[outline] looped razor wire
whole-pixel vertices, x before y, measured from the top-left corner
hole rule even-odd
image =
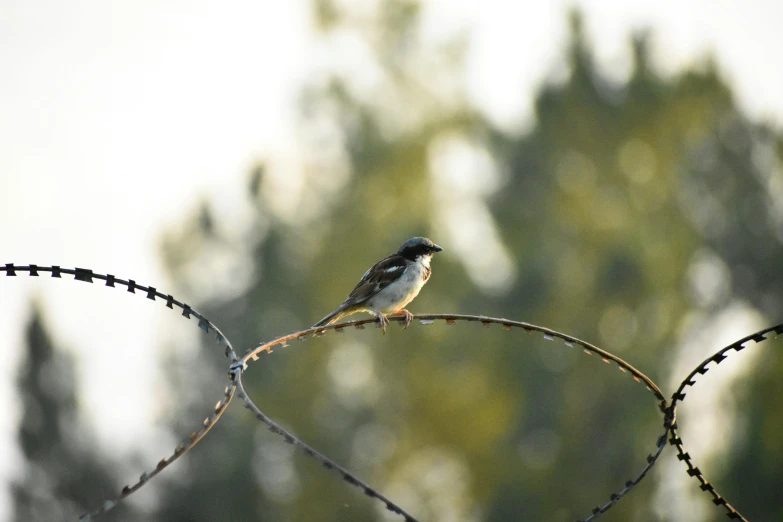
[[[668,430],[671,421],[667,415],[669,409],[666,399],[655,383],[645,375],[622,359],[580,339],[546,328],[526,323],[499,318],[471,315],[441,314],[418,314],[414,317],[424,326],[439,321],[452,325],[459,321],[472,322],[479,322],[488,327],[493,324],[502,325],[506,330],[521,329],[528,333],[537,332],[542,334],[545,340],[561,339],[567,346],[580,346],[586,354],[598,354],[607,365],[614,362],[621,371],[629,373],[636,382],[644,383],[658,401],[658,408],[665,416],[663,433],[656,438],[656,450],[647,456],[647,462],[643,469],[633,478],[626,481],[624,487],[611,495],[607,502],[594,508],[589,516],[576,522],[586,522],[595,520],[614,505],[643,479],[656,462],[665,447]],[[237,394],[245,403],[245,407],[251,410],[259,420],[268,426],[270,430],[282,436],[285,441],[299,448],[307,455],[317,460],[326,468],[335,472],[344,480],[353,486],[361,489],[367,496],[381,500],[389,510],[401,515],[408,521],[414,520],[410,515],[326,457],[314,450],[274,422],[261,412],[246,393],[242,380],[242,374],[251,360],[255,361],[262,352],[270,353],[275,346],[286,346],[287,342],[295,339],[304,340],[311,335],[323,336],[329,331],[341,332],[348,327],[363,329],[366,324],[378,322],[374,318],[346,322],[298,331],[265,343],[250,351],[231,366],[230,375],[237,388]],[[388,316],[390,320],[404,321],[403,317]]]
[[[154,287],[141,285],[130,279],[126,280],[107,274],[100,274],[88,269],[77,268],[71,269],[54,266],[39,266],[35,265],[17,266],[10,263],[0,267],[0,273],[4,272],[6,276],[13,277],[26,272],[29,276],[38,277],[42,273],[50,273],[52,278],[60,278],[64,275],[72,275],[76,281],[92,283],[96,280],[105,281],[105,287],[114,288],[121,286],[125,287],[128,293],[144,296],[148,299],[154,301],[159,297],[169,310],[176,307],[182,310],[182,316],[188,319],[195,317],[198,321],[198,325],[205,333],[214,332],[217,344],[225,344],[224,354],[233,362],[237,360],[236,352],[230,342],[215,325],[188,305],[177,300],[172,296],[157,291]],[[191,434],[189,438],[177,446],[169,457],[161,459],[153,471],[143,473],[135,483],[124,487],[116,498],[104,501],[102,505],[90,512],[81,515],[80,520],[85,521],[109,511],[121,500],[132,494],[195,446],[218,421],[227,408],[233,396],[235,388],[232,384],[225,388],[223,396],[217,403],[212,412],[203,422],[201,428]]]
[[[709,363],[714,362],[716,366],[728,358],[730,352],[740,353],[749,341],[753,341],[758,344],[770,338],[768,334],[774,333],[775,336],[783,334],[783,323],[772,327],[766,328],[743,338],[723,348],[700,363],[684,380],[673,395],[669,415],[673,420],[677,405],[686,399],[685,388],[696,384],[696,375],[704,375],[710,370]],[[676,447],[678,453],[677,458],[686,463],[688,475],[697,479],[700,483],[700,489],[712,496],[713,503],[717,506],[721,506],[726,510],[728,518],[747,522],[746,518],[725,499],[706,478],[701,471],[694,463],[689,453],[685,451],[682,439],[678,432],[678,424],[675,419],[670,428],[671,436],[669,440],[670,444]]]
[[[353,486],[359,488],[368,496],[383,503],[387,509],[404,517],[407,522],[415,522],[414,518],[379,492],[357,478],[349,472],[290,433],[264,414],[249,397],[242,382],[243,373],[251,360],[256,360],[261,352],[271,353],[273,346],[286,346],[288,340],[305,340],[310,336],[321,336],[331,331],[341,332],[348,328],[363,329],[365,325],[378,322],[375,318],[352,321],[298,331],[263,344],[251,350],[240,359],[229,341],[216,326],[189,306],[149,286],[139,285],[132,279],[124,280],[111,275],[98,274],[89,269],[31,265],[19,266],[10,263],[0,267],[0,272],[10,277],[23,273],[35,277],[47,272],[55,279],[69,274],[77,281],[92,283],[96,280],[105,282],[105,287],[123,286],[130,294],[143,295],[153,301],[165,302],[168,308],[179,308],[185,318],[198,318],[198,326],[207,333],[214,332],[217,343],[225,345],[224,353],[231,361],[229,372],[230,382],[211,413],[188,439],[176,447],[170,456],[161,460],[153,471],[142,474],[135,484],[124,487],[115,499],[106,501],[98,508],[81,516],[80,520],[89,520],[112,509],[117,503],[142,487],[151,479],[195,446],[219,420],[236,392],[250,411],[271,430]],[[686,463],[689,475],[696,477],[701,483],[701,489],[710,493],[715,504],[725,508],[730,519],[746,520],[715,489],[706,479],[685,450],[677,431],[676,406],[685,399],[684,388],[695,384],[696,374],[706,374],[710,362],[720,363],[727,358],[726,353],[732,350],[740,352],[748,341],[763,342],[772,331],[777,335],[783,333],[783,324],[768,328],[746,337],[724,348],[700,364],[683,382],[673,396],[671,406],[653,381],[622,359],[584,341],[550,329],[526,323],[499,318],[470,315],[436,314],[421,314],[414,316],[422,326],[441,321],[451,326],[459,322],[480,322],[485,328],[495,324],[502,325],[506,330],[521,329],[528,333],[541,333],[546,340],[560,339],[568,346],[579,346],[589,355],[598,355],[608,364],[615,363],[618,369],[631,375],[636,382],[643,383],[657,400],[659,409],[663,414],[663,434],[657,437],[655,451],[647,456],[647,463],[635,477],[626,481],[624,487],[611,495],[608,501],[594,508],[589,516],[576,522],[593,522],[614,505],[645,477],[667,445],[667,435],[671,432],[669,442],[678,449],[678,458]],[[390,316],[390,320],[403,321],[402,317]]]
[[[64,275],[74,275],[74,280],[88,283],[92,283],[96,280],[105,281],[105,287],[114,288],[118,286],[126,287],[127,292],[136,295],[143,295],[148,299],[155,302],[158,298],[170,309],[176,307],[182,310],[182,316],[188,319],[195,317],[198,321],[198,326],[206,333],[214,332],[217,344],[225,344],[224,355],[234,363],[237,359],[237,355],[232,345],[219,328],[198,312],[188,305],[177,300],[171,295],[160,293],[155,287],[141,285],[131,279],[125,280],[110,274],[95,273],[91,269],[77,268],[71,269],[58,266],[40,266],[36,265],[16,266],[12,263],[8,263],[0,267],[0,271],[11,277],[17,276],[17,272],[27,273],[32,277],[38,277],[42,273],[50,273],[52,278],[60,278]]]

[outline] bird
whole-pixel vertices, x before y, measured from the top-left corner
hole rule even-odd
[[[404,318],[404,328],[408,327],[414,315],[404,308],[414,299],[431,275],[430,261],[434,253],[443,251],[441,247],[424,237],[414,237],[404,242],[395,253],[378,262],[365,272],[361,279],[342,304],[314,325],[313,328],[329,325],[348,315],[360,312],[368,312],[375,315],[385,335],[389,319],[385,316],[402,314]]]

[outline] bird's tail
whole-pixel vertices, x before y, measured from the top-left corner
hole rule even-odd
[[[316,327],[325,326],[331,324],[339,320],[344,316],[349,314],[342,305],[330,313],[318,322],[312,326]]]

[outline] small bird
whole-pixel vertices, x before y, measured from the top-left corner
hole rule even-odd
[[[348,315],[359,312],[369,312],[376,316],[385,335],[389,321],[384,314],[402,314],[405,318],[404,328],[408,327],[414,314],[403,308],[414,299],[431,275],[430,261],[434,253],[442,251],[441,247],[424,237],[414,237],[404,242],[396,253],[381,260],[364,273],[360,281],[342,304],[312,327],[317,327],[331,324]]]

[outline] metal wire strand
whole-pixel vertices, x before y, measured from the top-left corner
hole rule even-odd
[[[745,348],[746,343],[753,341],[758,344],[772,337],[783,333],[783,323],[772,327],[766,328],[743,338],[721,349],[700,363],[682,382],[672,397],[669,415],[673,420],[670,429],[669,443],[676,447],[678,453],[677,458],[685,463],[688,475],[695,478],[699,481],[701,490],[710,495],[714,504],[725,509],[728,518],[747,522],[747,519],[728,502],[707,479],[696,465],[689,453],[685,450],[682,439],[678,432],[679,427],[675,415],[677,405],[686,399],[685,388],[695,386],[697,376],[706,374],[709,370],[716,367],[728,358],[731,352],[738,354]],[[714,367],[707,366],[714,362]]]
[[[636,486],[647,474],[654,465],[666,445],[666,437],[670,423],[667,413],[669,409],[666,399],[658,387],[651,379],[622,359],[591,344],[566,334],[532,324],[505,319],[474,315],[442,314],[421,314],[413,316],[424,326],[439,321],[451,326],[459,322],[479,322],[485,326],[496,324],[503,326],[506,330],[521,329],[528,333],[535,332],[543,334],[544,338],[550,340],[559,339],[569,346],[579,345],[586,353],[599,355],[607,364],[615,363],[619,369],[631,375],[636,382],[643,383],[656,399],[658,408],[664,415],[664,431],[656,438],[655,451],[647,456],[646,465],[636,476],[626,481],[623,488],[611,494],[608,501],[594,508],[590,515],[576,522],[591,522],[596,520]],[[270,430],[282,436],[285,441],[297,447],[335,473],[351,485],[360,489],[368,496],[382,500],[388,509],[403,516],[407,521],[414,520],[410,515],[341,467],[309,446],[281,427],[261,412],[247,394],[242,382],[242,376],[249,363],[258,359],[261,353],[271,353],[273,347],[286,344],[295,339],[304,340],[311,336],[321,336],[330,331],[340,332],[347,328],[363,329],[367,324],[378,322],[374,318],[346,322],[294,332],[265,343],[249,351],[240,359],[231,365],[230,374],[233,382],[237,385],[238,395],[259,420],[268,426]],[[403,322],[403,317],[389,316],[390,321]]]
[[[164,303],[168,309],[182,309],[181,315],[187,319],[196,318],[198,327],[206,333],[214,333],[217,345],[225,345],[224,353],[232,362],[237,360],[236,352],[230,342],[216,326],[190,306],[177,300],[172,296],[157,291],[154,287],[141,285],[131,279],[125,280],[110,274],[98,274],[89,269],[78,268],[70,269],[57,266],[40,266],[34,265],[18,266],[10,263],[0,267],[0,273],[5,272],[6,276],[15,277],[17,272],[26,273],[30,276],[37,277],[42,273],[50,273],[52,278],[60,278],[64,275],[74,275],[74,280],[92,284],[96,280],[105,281],[104,287],[113,288],[124,286],[128,293],[143,296],[150,300]],[[123,488],[117,497],[105,501],[97,508],[80,516],[80,521],[86,521],[111,510],[121,500],[126,498],[141,488],[150,480],[194,447],[218,421],[229,405],[236,389],[232,383],[225,387],[223,395],[210,414],[203,422],[200,428],[192,433],[189,438],[177,446],[169,456],[160,460],[153,471],[142,473],[137,482]]]
[[[229,383],[211,413],[188,439],[176,447],[170,456],[159,461],[154,470],[142,474],[134,484],[124,487],[117,497],[106,501],[96,509],[83,515],[79,520],[89,520],[110,510],[121,500],[132,494],[195,446],[219,420],[228,407],[235,393],[242,399],[244,406],[271,430],[353,486],[359,488],[369,497],[384,504],[387,509],[401,516],[408,522],[415,522],[415,518],[393,502],[323,454],[319,453],[268,417],[254,404],[244,388],[242,377],[250,362],[258,359],[260,353],[271,353],[273,347],[294,339],[305,340],[313,336],[321,336],[333,331],[340,332],[348,328],[362,329],[368,324],[375,323],[376,319],[357,320],[298,331],[260,345],[239,358],[231,343],[216,326],[188,305],[158,291],[154,287],[141,285],[131,279],[125,280],[110,274],[100,274],[84,268],[69,269],[58,266],[16,265],[8,263],[0,267],[0,273],[12,278],[23,272],[34,278],[47,273],[53,278],[61,278],[65,275],[73,276],[74,280],[89,283],[102,280],[108,288],[124,287],[128,293],[143,296],[150,300],[164,303],[168,309],[178,308],[185,319],[196,318],[199,326],[206,333],[213,333],[218,344],[224,347],[224,353],[231,362],[229,368]],[[669,404],[659,388],[651,379],[622,359],[587,342],[547,328],[512,320],[475,315],[437,314],[421,314],[415,316],[421,326],[439,322],[452,326],[458,322],[479,322],[485,326],[500,325],[507,331],[521,329],[528,333],[538,332],[547,340],[559,339],[569,346],[580,346],[585,353],[601,356],[602,360],[628,374],[637,382],[644,384],[656,399],[658,408],[663,414],[663,433],[656,439],[654,452],[648,455],[645,467],[632,478],[626,481],[623,488],[610,495],[609,500],[593,508],[591,515],[576,522],[593,522],[633,489],[649,472],[668,443],[676,447],[679,459],[685,462],[688,474],[699,480],[701,489],[713,497],[713,503],[724,508],[731,519],[746,520],[706,479],[685,449],[677,429],[676,406],[685,399],[685,388],[695,385],[697,376],[705,374],[709,369],[708,365],[713,362],[716,366],[726,360],[731,351],[739,353],[749,341],[760,343],[772,336],[783,334],[783,324],[761,330],[723,348],[697,366],[680,385]],[[401,322],[404,318],[391,316],[389,320]]]

